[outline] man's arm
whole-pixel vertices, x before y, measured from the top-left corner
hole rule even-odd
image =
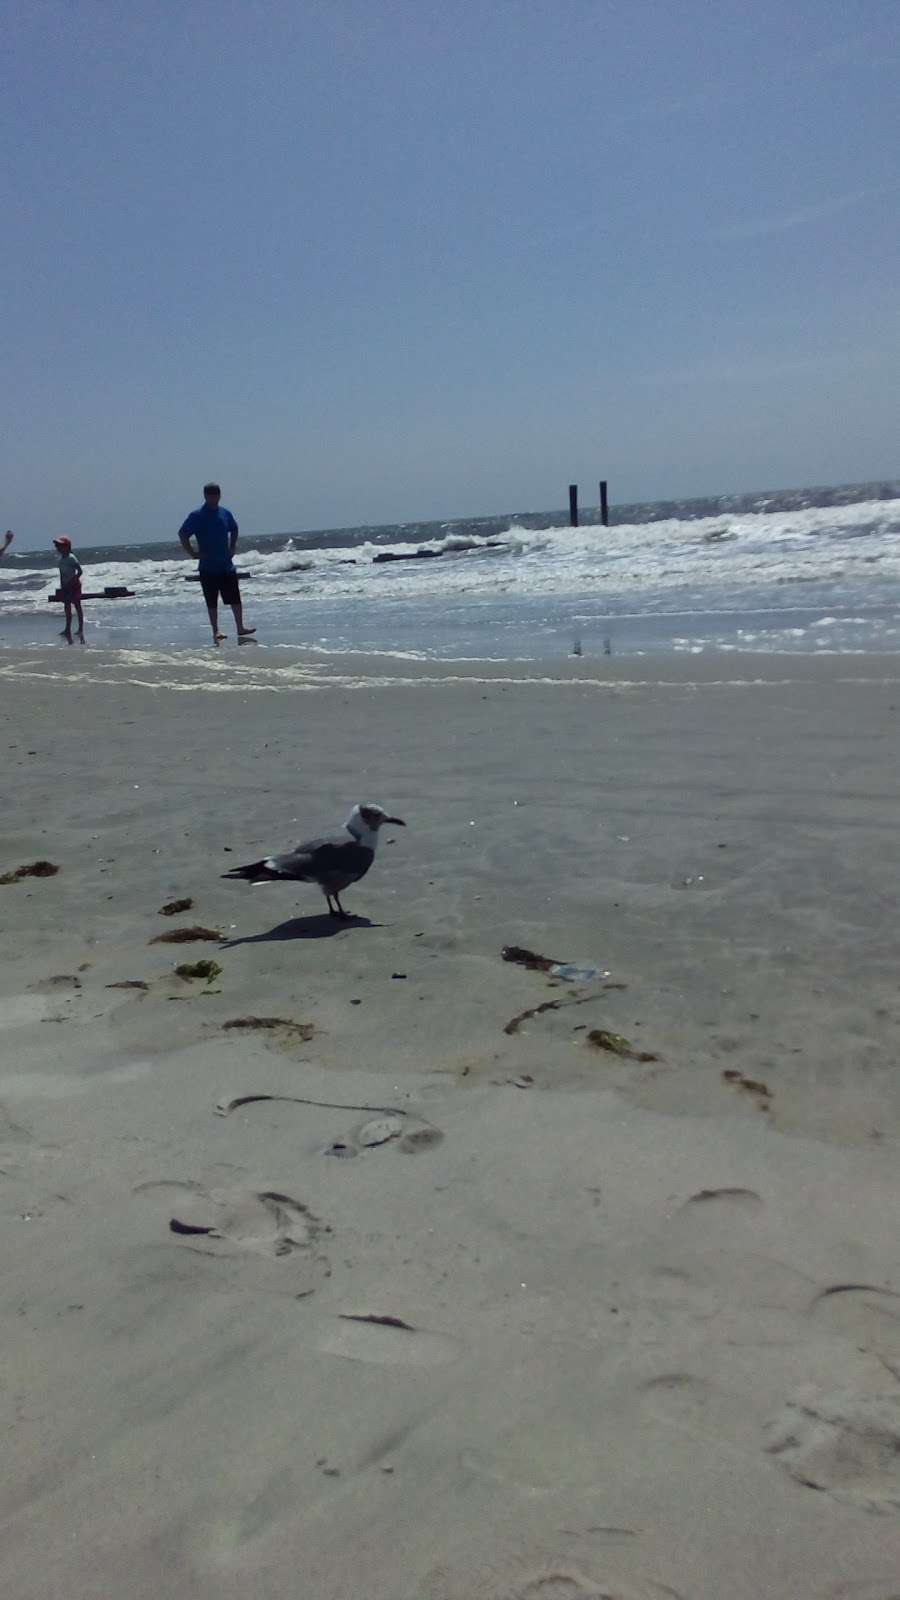
[[[239,531],[237,522],[232,515],[231,520],[229,552],[229,558],[233,557],[238,540]]]
[[[199,553],[193,547],[191,543],[191,536],[190,517],[181,526],[178,536],[181,544],[186,554],[191,558],[195,560],[199,560]]]

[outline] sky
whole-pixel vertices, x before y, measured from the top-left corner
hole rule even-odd
[[[0,0],[0,521],[28,549],[65,530],[80,544],[171,538],[211,476],[248,534],[563,507],[571,481],[590,505],[604,476],[613,503],[859,480],[900,475],[900,5],[897,0],[338,0]]]

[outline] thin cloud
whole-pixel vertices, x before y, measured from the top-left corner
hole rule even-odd
[[[860,204],[871,198],[895,191],[898,186],[894,185],[871,186],[799,208],[792,212],[779,217],[757,217],[714,230],[714,237],[725,240],[737,240],[774,235],[812,224],[820,220]]]

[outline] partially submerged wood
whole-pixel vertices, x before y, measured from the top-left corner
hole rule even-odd
[[[84,600],[110,600],[135,597],[135,591],[130,590],[123,586],[107,586],[101,591],[86,591],[81,594],[80,598]],[[48,596],[48,603],[62,603],[65,598],[61,590],[57,589],[52,595]]]
[[[507,547],[507,541],[460,540],[444,549],[438,550],[420,548],[412,552],[381,552],[372,558],[373,564],[408,561],[435,559],[473,549],[501,549]]]
[[[201,576],[199,572],[193,572],[188,574],[182,575],[182,581],[188,581],[199,582]],[[243,570],[235,569],[233,575],[239,578],[247,578],[251,576],[250,572]]]

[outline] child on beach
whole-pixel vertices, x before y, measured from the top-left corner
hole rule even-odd
[[[82,569],[72,550],[71,540],[66,536],[61,536],[52,540],[58,555],[61,592],[65,611],[65,626],[60,635],[72,645],[72,610],[74,606],[78,621],[78,639],[84,644],[84,628],[81,583]]]

